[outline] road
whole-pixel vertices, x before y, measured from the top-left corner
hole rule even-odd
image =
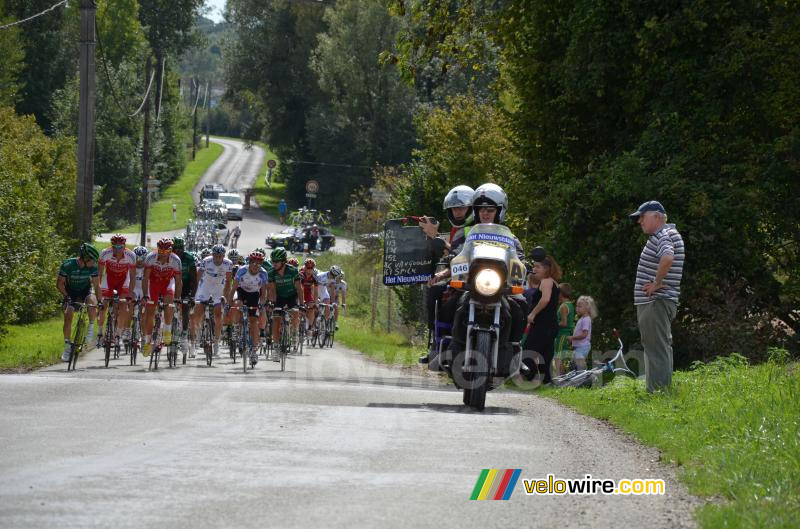
[[[79,360],[77,372],[67,374],[61,364],[27,375],[0,375],[0,476],[0,528],[85,527],[143,528],[292,527],[360,528],[527,527],[691,527],[695,500],[675,481],[674,470],[659,463],[657,451],[643,448],[601,422],[577,414],[549,400],[511,391],[489,393],[485,413],[472,412],[461,405],[461,394],[421,370],[380,366],[354,352],[338,346],[289,359],[283,374],[276,363],[263,361],[246,376],[227,358],[218,359],[210,369],[197,359],[175,369],[162,368],[156,373],[128,365],[126,356],[104,369],[98,349]],[[551,473],[558,477],[637,478],[665,479],[667,493],[662,496],[526,496],[522,479],[546,478]],[[521,468],[522,474],[509,501],[491,502],[468,501],[483,468]]]
[[[244,141],[212,137],[210,141],[220,144],[223,148],[223,152],[209,167],[207,171],[203,174],[192,192],[193,200],[197,203],[199,199],[199,191],[205,183],[222,183],[227,189],[238,191],[253,187],[257,178],[263,177],[259,172],[266,154],[262,148],[255,145],[250,149],[244,149]],[[243,221],[229,221],[228,225],[231,229],[239,223],[243,232],[238,244],[239,249],[248,252],[257,247],[264,246],[266,235],[272,232],[278,232],[285,227],[280,224],[279,220],[266,214],[256,205],[245,211]],[[337,244],[332,250],[336,253],[350,253],[352,249],[352,241],[337,237]],[[184,232],[183,228],[177,230],[148,233],[153,244],[162,237],[170,237]],[[98,235],[98,241],[108,242],[112,233]],[[131,240],[138,240],[139,234],[125,234]]]

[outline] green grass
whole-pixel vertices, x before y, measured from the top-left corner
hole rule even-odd
[[[195,160],[189,162],[180,178],[165,189],[158,200],[152,203],[148,212],[147,227],[149,232],[156,232],[180,229],[186,225],[187,219],[193,218],[193,212],[194,204],[192,196],[192,190],[200,178],[214,161],[222,154],[223,150],[221,145],[211,142],[208,148],[202,148],[197,151]],[[137,223],[116,230],[122,233],[138,233],[141,225]],[[177,207],[176,221],[172,221],[172,207],[175,203]]]
[[[349,348],[357,350],[378,361],[391,365],[411,365],[416,364],[417,360],[424,352],[424,347],[413,346],[401,335],[397,333],[387,333],[376,328],[373,332],[370,328],[370,323],[368,319],[340,315],[339,331],[335,334],[335,339]]]
[[[38,323],[19,325],[10,325],[4,328],[6,334],[0,340],[0,369],[7,370],[32,370],[59,362],[64,345],[62,331],[63,316],[58,316]]]
[[[564,403],[583,413],[607,420],[645,443],[659,448],[666,460],[682,465],[679,475],[693,494],[721,499],[701,507],[696,514],[701,526],[707,528],[800,527],[800,364],[788,364],[778,361],[752,367],[739,355],[719,359],[689,371],[674,373],[672,388],[661,394],[647,394],[641,381],[619,380],[602,388],[590,389],[542,389],[539,393]]]

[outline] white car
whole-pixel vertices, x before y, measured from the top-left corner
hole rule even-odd
[[[238,193],[219,193],[219,198],[225,205],[227,209],[227,219],[243,220],[243,207],[242,200]]]

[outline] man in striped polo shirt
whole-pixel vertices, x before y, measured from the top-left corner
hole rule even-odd
[[[667,224],[667,214],[662,204],[656,201],[642,203],[630,217],[641,226],[643,232],[649,235],[639,260],[634,290],[634,303],[637,309],[638,324],[644,349],[646,384],[648,393],[670,386],[673,367],[673,358],[671,324],[676,315],[685,254],[683,239],[673,224]]]

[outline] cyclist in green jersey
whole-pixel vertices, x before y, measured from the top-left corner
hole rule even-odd
[[[64,296],[65,304],[63,331],[65,346],[62,355],[62,360],[66,362],[70,360],[70,334],[73,315],[77,303],[88,303],[89,324],[85,344],[91,344],[94,336],[94,325],[97,315],[95,294],[100,292],[98,265],[99,251],[89,243],[83,243],[80,248],[78,257],[74,257],[63,261],[58,273],[57,289]]]
[[[185,242],[182,237],[178,236],[173,238],[173,252],[181,259],[182,273],[182,300],[179,300],[181,307],[181,323],[182,327],[181,332],[180,342],[181,349],[185,349],[188,335],[189,315],[191,304],[190,300],[193,300],[197,285],[197,260],[195,255],[191,252],[185,250]]]
[[[291,309],[298,306],[303,298],[302,286],[297,268],[287,264],[287,254],[285,248],[276,248],[271,253],[272,268],[268,273],[267,298],[277,308]],[[273,328],[273,343],[279,343],[282,324],[281,318],[275,318]],[[292,329],[296,332],[299,322],[298,312],[294,311],[291,314],[291,321]]]

